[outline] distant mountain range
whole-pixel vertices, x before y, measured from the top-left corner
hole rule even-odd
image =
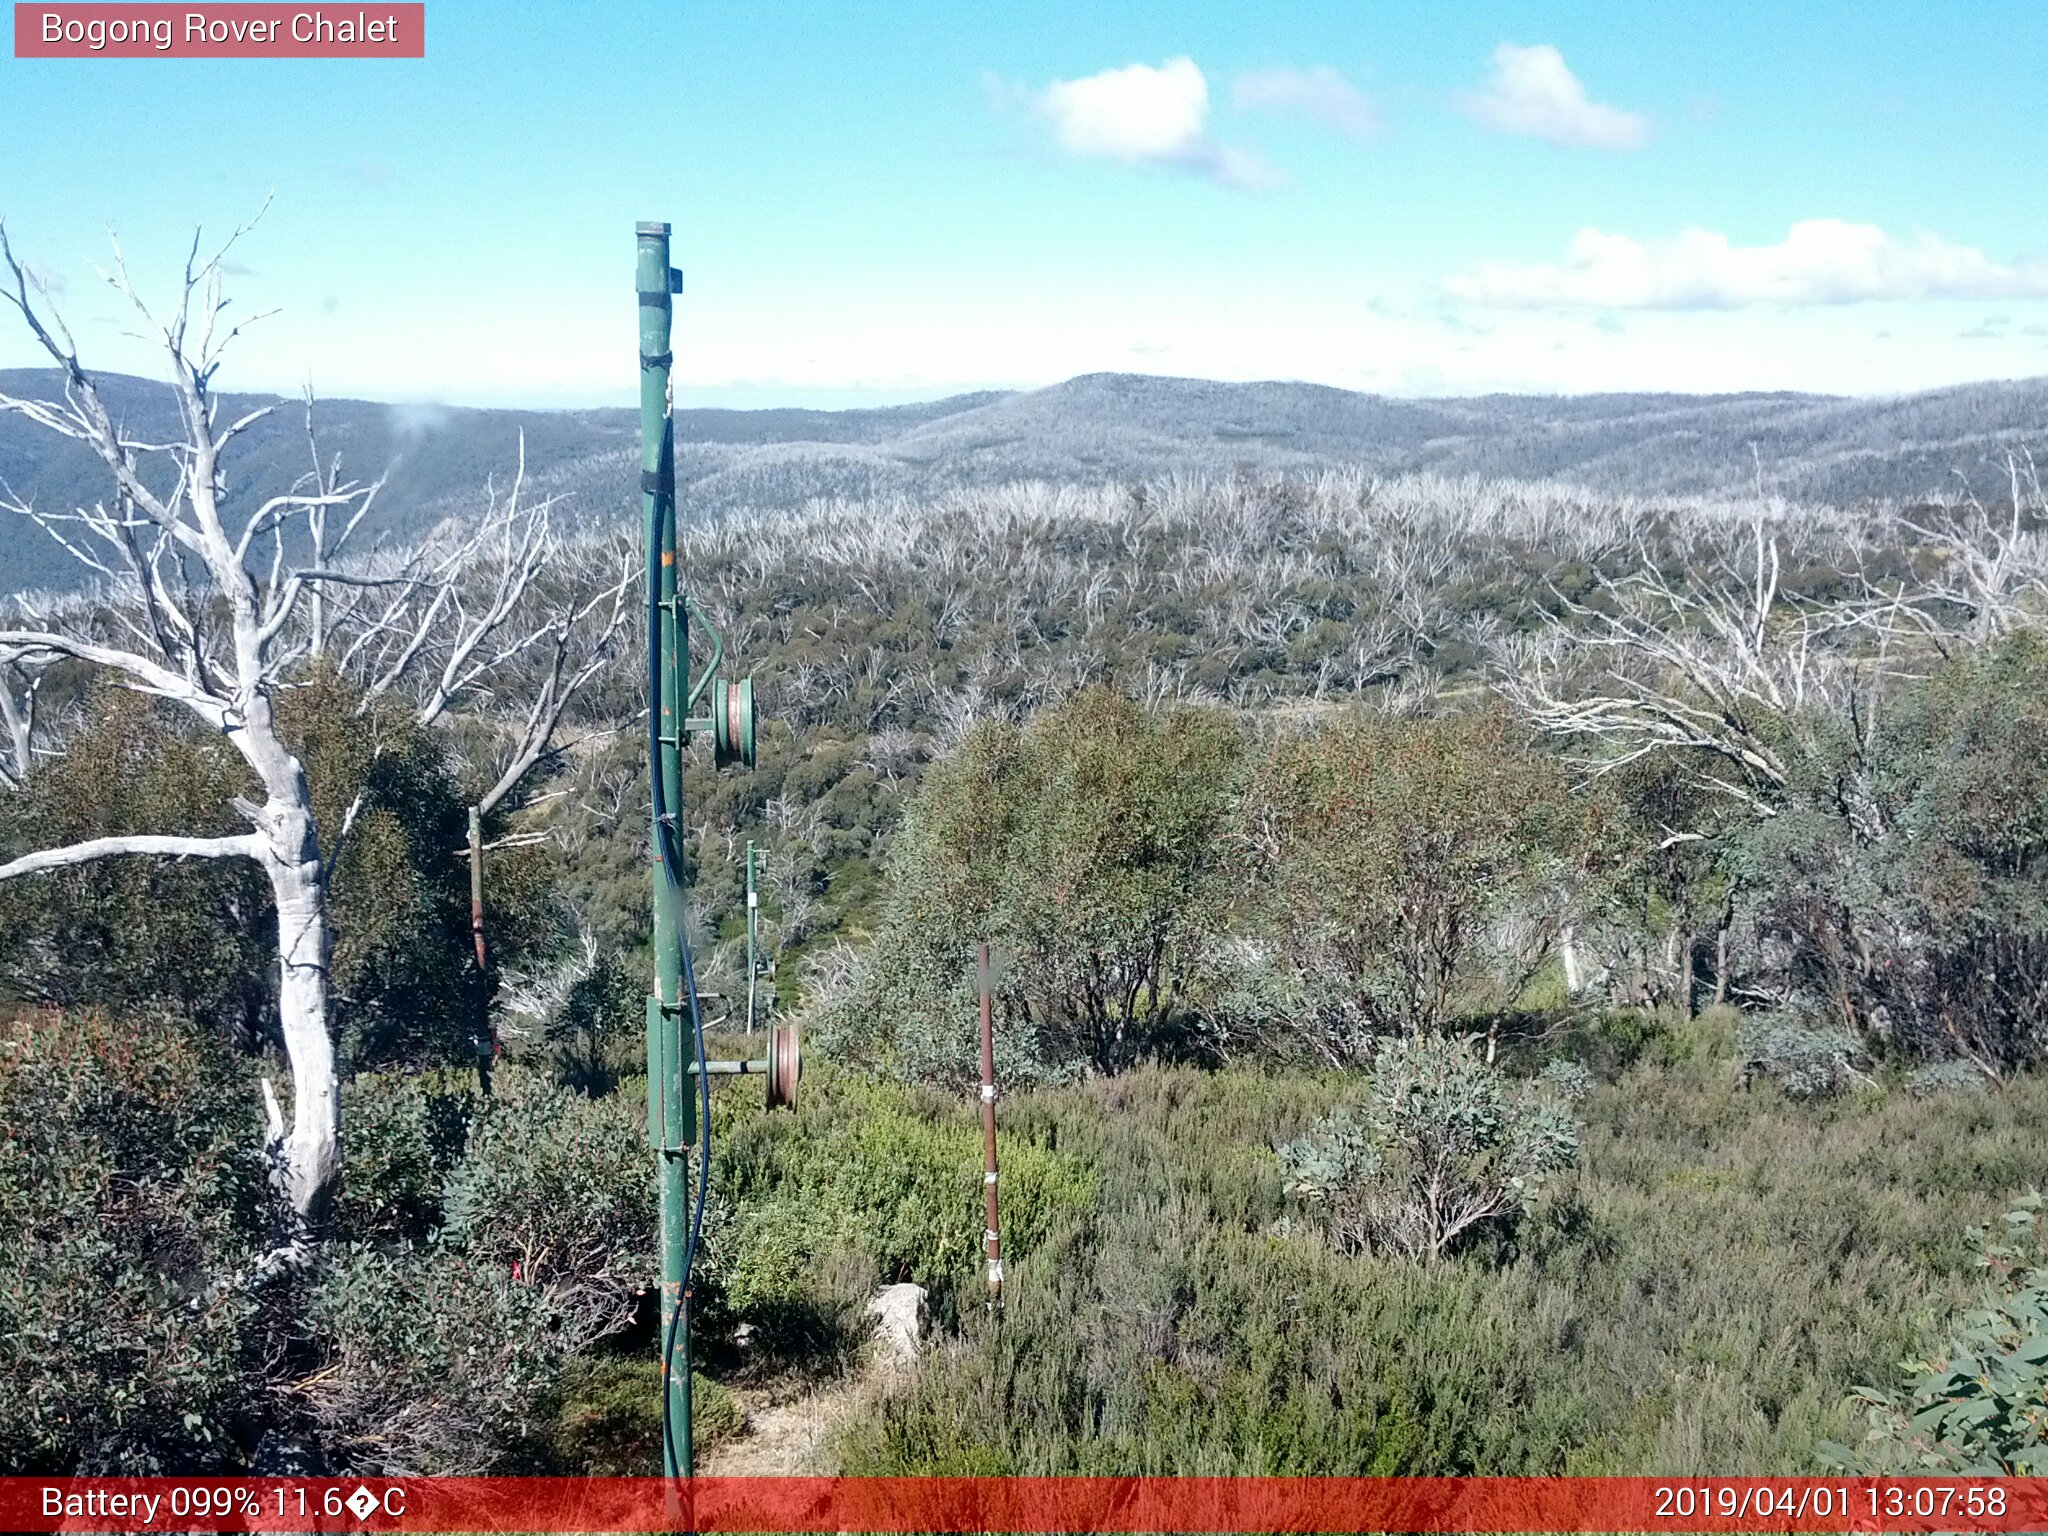
[[[1756,485],[1796,499],[1842,503],[1920,498],[1967,484],[1989,497],[2003,488],[2002,455],[2021,446],[2048,460],[2048,379],[1972,385],[1882,400],[1779,393],[1708,396],[1650,394],[1402,400],[1301,383],[1237,383],[1099,373],[1030,392],[968,394],[916,405],[852,411],[686,409],[678,421],[686,514],[715,515],[738,507],[793,508],[814,497],[921,496],[954,487],[1033,479],[1098,482],[1181,472],[1288,471],[1357,464],[1382,475],[1414,471],[1567,481],[1633,493],[1741,493]],[[563,494],[577,518],[605,521],[630,516],[636,504],[637,410],[513,411],[321,400],[315,414],[321,450],[363,477],[391,472],[379,511],[381,535],[403,541],[475,504],[487,479],[509,480],[523,431],[530,482],[538,494]],[[86,454],[12,415],[0,415],[0,484],[53,512],[101,498],[107,488]],[[302,410],[290,401],[239,443],[231,491],[264,496],[310,465]],[[0,590],[76,585],[78,569],[44,532],[20,518],[0,517]],[[176,427],[170,391],[142,378],[105,376],[107,400],[137,436],[159,438]],[[61,390],[57,373],[0,370],[0,391],[45,398]],[[221,407],[232,415],[269,397],[232,396]]]

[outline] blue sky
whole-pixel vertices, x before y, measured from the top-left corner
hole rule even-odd
[[[1315,381],[1394,393],[1779,388],[1871,393],[2048,373],[2048,210],[2036,192],[2048,151],[2048,11],[2037,4],[1894,5],[1179,4],[548,4],[430,0],[424,61],[0,60],[0,209],[18,249],[50,277],[92,363],[147,368],[94,274],[114,225],[140,284],[161,292],[196,224],[223,234],[274,193],[268,214],[235,254],[237,302],[280,312],[238,343],[226,379],[243,387],[470,403],[625,403],[633,389],[632,223],[670,218],[689,285],[678,319],[678,380],[695,402],[843,404],[1038,384],[1097,369]],[[33,361],[14,327],[0,330],[0,366]]]

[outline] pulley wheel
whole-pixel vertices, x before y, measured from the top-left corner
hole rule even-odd
[[[711,716],[715,766],[722,767],[737,763],[750,768],[756,764],[756,718],[752,678],[742,678],[735,681],[719,678],[712,683]]]
[[[800,1070],[799,1030],[795,1024],[779,1024],[771,1027],[767,1060],[766,1085],[766,1104],[771,1109],[794,1109]]]

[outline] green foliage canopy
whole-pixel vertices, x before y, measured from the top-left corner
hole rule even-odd
[[[1261,755],[1247,797],[1243,821],[1270,928],[1292,971],[1297,993],[1317,1030],[1339,1057],[1358,1053],[1378,1033],[1441,1030],[1458,1010],[1508,1004],[1546,953],[1559,915],[1554,894],[1587,852],[1587,804],[1572,797],[1557,764],[1498,711],[1411,720],[1352,710],[1324,727],[1280,737]],[[1523,919],[1519,933],[1502,926],[1512,918]]]
[[[1183,993],[1203,942],[1221,916],[1223,844],[1243,749],[1238,728],[1223,712],[1188,708],[1149,711],[1106,689],[1090,689],[1038,715],[1022,730],[994,721],[975,728],[957,755],[928,771],[900,836],[891,868],[891,893],[872,947],[865,981],[828,1022],[828,1037],[859,1058],[890,1063],[926,1079],[964,1081],[975,1072],[975,945],[986,939],[998,949],[1004,1079],[1076,1067],[1114,1073],[1168,1037],[1181,1020]]]
[[[223,1454],[230,1420],[260,1395],[256,1302],[230,1280],[252,1261],[260,1238],[264,1182],[253,1090],[220,1045],[193,1028],[158,1024],[142,1029],[91,1011],[68,1015],[36,1009],[0,1025],[0,1309],[0,1462],[13,1472],[156,1474],[210,1470]]]

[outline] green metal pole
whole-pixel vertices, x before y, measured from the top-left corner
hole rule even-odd
[[[683,1291],[688,1222],[689,1153],[696,1131],[684,1033],[690,1000],[683,995],[682,930],[684,895],[679,872],[664,865],[663,837],[678,862],[686,822],[682,815],[683,702],[688,665],[688,637],[678,581],[673,426],[670,390],[672,286],[667,223],[642,223],[636,229],[640,367],[643,519],[654,589],[650,594],[653,708],[658,714],[656,761],[650,765],[661,790],[652,836],[655,991],[648,1008],[649,1130],[658,1155],[662,1268],[662,1371],[670,1432],[664,1435],[664,1474],[670,1477],[692,1474],[689,1323]]]

